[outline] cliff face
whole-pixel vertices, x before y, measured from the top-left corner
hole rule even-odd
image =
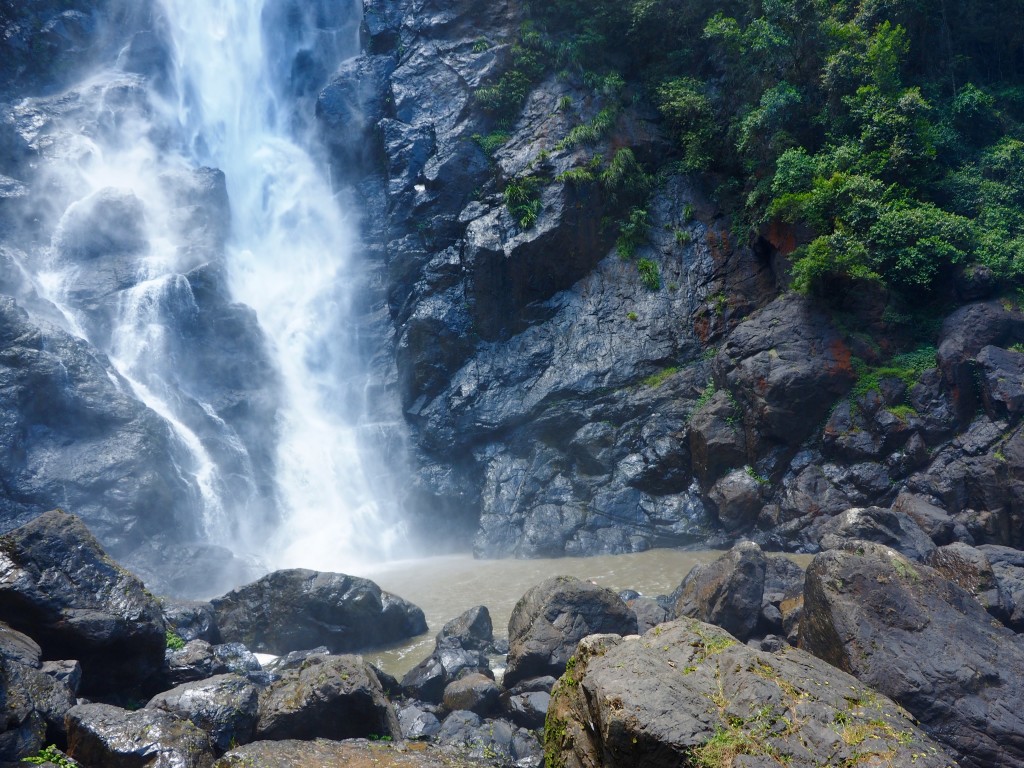
[[[775,225],[751,242],[739,236],[700,180],[663,161],[673,152],[661,118],[636,82],[597,81],[580,71],[535,70],[513,108],[498,116],[488,102],[530,51],[528,11],[518,2],[365,0],[362,53],[331,74],[313,54],[280,64],[292,72],[291,106],[315,103],[315,120],[338,192],[359,212],[364,240],[358,332],[371,370],[369,421],[383,425],[374,438],[392,473],[375,481],[398,488],[416,536],[446,547],[472,546],[483,557],[631,552],[654,546],[721,542],[743,534],[780,548],[816,550],[826,520],[851,506],[893,505],[913,516],[936,541],[1021,545],[1024,452],[1019,451],[1024,318],[1014,300],[988,300],[985,285],[964,283],[962,296],[975,300],[916,336],[893,322],[889,296],[866,291],[837,309],[788,292],[788,255],[806,234]],[[188,570],[214,565],[227,583],[243,571],[203,530],[181,440],[107,359],[114,319],[140,281],[132,266],[147,244],[139,200],[107,190],[64,212],[75,190],[55,171],[84,144],[155,108],[153,95],[168,87],[172,64],[160,10],[143,4],[65,2],[15,12],[1,5],[6,48],[0,129],[0,334],[2,526],[8,529],[58,504],[81,515],[114,554],[148,577],[180,587]],[[229,203],[220,171],[195,169],[159,178],[182,260],[179,277],[154,299],[154,313],[176,330],[161,352],[176,361],[175,385],[185,423],[229,470],[226,496],[259,531],[275,522],[273,478],[280,386],[254,313],[230,300],[223,265]],[[82,265],[69,301],[93,345],[66,332],[67,321],[29,277],[69,263]],[[73,85],[77,66],[114,55],[118,62],[116,79]],[[282,0],[271,8],[286,24],[294,5]],[[146,135],[159,148],[168,137]]]
[[[348,63],[319,97],[318,118],[338,176],[355,179],[367,212],[365,237],[381,267],[396,370],[395,387],[412,432],[417,468],[408,503],[421,517],[421,529],[449,539],[475,527],[474,550],[481,556],[549,556],[624,551],[748,535],[782,548],[817,549],[821,521],[850,506],[897,503],[953,538],[1003,544],[1017,527],[1017,465],[1003,447],[1015,443],[1016,417],[1004,394],[986,395],[1017,364],[1021,314],[1014,302],[975,304],[950,317],[940,331],[908,339],[906,328],[889,322],[888,295],[868,292],[838,309],[785,293],[789,254],[803,234],[777,225],[747,247],[692,177],[662,172],[644,206],[647,234],[626,259],[610,222],[623,211],[608,185],[574,183],[571,171],[597,167],[625,148],[653,168],[668,150],[660,122],[634,83],[610,93],[569,72],[546,73],[536,79],[511,120],[488,112],[483,93],[516,65],[528,15],[519,3],[366,3],[365,55]],[[603,133],[580,145],[571,139],[574,130],[610,112],[615,118]],[[965,328],[964,312],[986,318]],[[524,180],[534,185],[518,200]]]

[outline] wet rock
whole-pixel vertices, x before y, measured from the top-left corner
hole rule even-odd
[[[24,664],[9,658],[1,658],[0,663],[0,691],[3,695],[4,708],[0,717],[0,761],[8,760],[14,762],[33,755],[45,744],[63,742],[65,733],[64,722],[65,713],[75,704],[75,696],[69,685],[54,678],[39,668],[38,662],[32,665]]]
[[[435,735],[440,731],[441,723],[435,715],[414,705],[399,708],[397,715],[401,729],[403,738],[412,740],[427,739]]]
[[[502,690],[490,677],[477,673],[470,673],[463,676],[447,685],[443,694],[443,705],[449,710],[467,710],[482,716],[490,714],[495,710]]]
[[[746,442],[742,431],[739,427],[739,417],[737,404],[727,391],[719,390],[713,394],[709,401],[693,414],[690,423],[690,449],[694,471],[704,488],[708,488],[729,469],[746,464]]]
[[[40,671],[54,679],[54,680],[67,686],[73,696],[77,696],[81,685],[82,671],[80,663],[76,660],[45,661],[39,666]]]
[[[1024,340],[1024,315],[1017,311],[1003,306],[998,300],[969,304],[959,308],[947,317],[942,326],[937,355],[937,360],[945,381],[952,393],[954,410],[962,425],[974,414],[978,393],[974,377],[975,359],[986,346],[1008,347],[1015,342]]]
[[[381,139],[377,132],[378,123],[386,117],[385,101],[387,90],[386,80],[396,66],[395,60],[389,56],[359,56],[342,63],[330,84],[320,92],[316,104],[316,117],[327,138],[335,162],[350,174],[366,171],[377,161],[383,148]]]
[[[1015,421],[1024,411],[1024,354],[992,346],[985,346],[976,358],[980,371],[981,398],[986,411],[992,419],[1007,418]]]
[[[151,681],[162,665],[166,640],[163,620],[157,600],[145,590],[141,582],[111,560],[79,519],[55,510],[4,536],[0,548],[0,617],[14,628],[29,632],[48,658],[78,658],[83,669],[82,690],[85,695],[132,691]]]
[[[946,768],[951,762],[899,707],[851,677],[809,654],[791,648],[772,655],[740,644],[724,630],[692,620],[679,620],[662,625],[640,638],[592,637],[581,642],[572,678],[564,677],[555,688],[545,727],[545,753],[548,764],[578,767],[607,764],[607,755],[614,755],[615,765],[677,766],[682,765],[719,765],[725,743],[733,766],[779,765],[814,768],[829,762],[890,761],[894,765],[919,765]]]
[[[154,709],[144,709],[132,712],[104,704],[84,704],[73,707],[67,714],[68,754],[85,765],[108,766],[112,768],[209,768],[214,763],[214,754],[207,734],[195,726],[168,713]]]
[[[513,693],[509,692],[502,695],[500,705],[503,716],[518,726],[530,730],[536,730],[543,727],[550,700],[550,693],[546,691],[527,691],[525,692]]]
[[[750,450],[750,442],[796,446],[809,436],[821,423],[837,398],[845,394],[854,380],[850,351],[827,317],[808,300],[793,294],[785,294],[749,317],[728,336],[714,362],[715,382],[730,391],[739,403]]]
[[[0,658],[34,668],[39,668],[42,652],[40,646],[27,635],[14,629],[0,621]]]
[[[935,545],[910,516],[894,510],[877,507],[849,509],[831,519],[822,527],[819,542],[822,550],[842,548],[847,541],[866,540],[890,546],[913,560],[925,562],[935,550]]]
[[[459,644],[457,638],[447,638],[436,644],[433,653],[404,675],[401,681],[401,686],[412,698],[440,704],[447,686],[464,674],[477,673],[493,678],[488,657],[483,651],[467,650]]]
[[[761,612],[767,564],[767,559],[759,547],[751,542],[742,542],[711,563],[695,566],[681,583],[675,607],[675,616],[696,618],[721,627],[743,641],[751,637],[757,625]]]
[[[614,592],[571,577],[555,577],[535,586],[522,597],[513,609],[509,624],[509,639],[510,647],[504,681],[509,688],[524,679],[546,675],[561,675],[579,640],[589,634],[608,632],[631,634],[636,632],[636,617]]]
[[[211,644],[217,644],[220,640],[214,608],[210,602],[182,600],[164,597],[160,601],[164,618],[167,628],[187,642],[199,639]]]
[[[227,674],[208,678],[200,682],[187,683],[153,697],[146,705],[147,708],[158,709],[172,714],[197,726],[208,734],[215,750],[222,754],[235,746],[247,743],[253,740],[258,714],[259,689],[240,675]]]
[[[379,768],[458,768],[466,765],[466,760],[448,749],[423,744],[411,745],[354,740],[336,741],[319,739],[306,741],[289,740],[257,742],[234,749],[215,763],[216,768],[307,768],[326,766],[375,766]]]
[[[714,504],[719,522],[729,532],[741,531],[750,527],[756,519],[762,508],[765,482],[753,476],[752,470],[736,469],[719,479],[708,492],[708,498]]]
[[[221,635],[226,641],[243,643],[253,651],[279,654],[322,645],[337,653],[383,645],[420,634],[427,629],[422,610],[398,597],[383,591],[371,581],[343,574],[323,573],[302,569],[275,572],[257,581],[213,600]]]
[[[312,656],[296,668],[283,670],[260,696],[256,739],[324,738],[339,739],[378,736],[401,738],[401,731],[396,715],[372,669],[359,656]]]
[[[945,745],[965,767],[1018,765],[1024,755],[1024,716],[1017,705],[1024,693],[1024,649],[1015,633],[994,623],[974,597],[929,567],[912,561],[883,545],[863,542],[850,551],[833,550],[816,556],[807,572],[799,645],[893,699],[919,720],[923,729]]]
[[[436,646],[441,647],[449,637],[459,645],[466,650],[488,651],[492,648],[494,640],[491,618],[488,609],[484,606],[478,606],[470,609],[458,617],[446,623],[439,633],[436,639]]]
[[[165,656],[165,676],[168,682],[173,685],[196,681],[231,672],[243,675],[260,671],[261,666],[255,656],[241,643],[220,644],[212,646],[204,640],[194,640],[187,643],[184,648],[175,651],[168,649]]]
[[[459,710],[452,713],[445,719],[436,738],[438,744],[460,746],[468,749],[468,757],[477,759],[484,758],[507,760],[517,763],[522,760],[529,759],[533,765],[540,765],[541,748],[534,734],[500,719],[486,720],[471,712]]]

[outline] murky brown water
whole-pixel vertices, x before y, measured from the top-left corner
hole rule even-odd
[[[638,554],[541,560],[475,560],[468,555],[451,556],[390,564],[379,569],[357,574],[373,579],[383,588],[419,605],[424,611],[429,628],[427,633],[392,649],[364,654],[366,658],[391,674],[399,677],[431,653],[436,634],[446,622],[473,606],[484,605],[490,610],[496,636],[506,636],[511,611],[518,599],[531,587],[552,576],[571,575],[617,591],[630,588],[649,596],[671,593],[694,565],[711,561],[722,553],[715,551],[684,551],[661,549]]]

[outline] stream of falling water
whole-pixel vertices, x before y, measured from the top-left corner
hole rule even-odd
[[[217,167],[225,172],[232,213],[232,234],[226,257],[232,296],[256,310],[281,375],[283,388],[276,475],[284,524],[268,544],[266,558],[274,567],[297,566],[334,570],[385,555],[395,529],[383,522],[366,479],[355,431],[366,377],[350,331],[355,235],[324,175],[325,166],[310,155],[308,139],[287,98],[294,50],[323,49],[337,60],[357,53],[360,3],[350,1],[340,24],[321,27],[315,17],[325,11],[317,2],[272,9],[272,0],[163,0],[176,50],[179,120],[195,163]]]

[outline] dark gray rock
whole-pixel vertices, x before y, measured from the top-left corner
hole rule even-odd
[[[561,675],[578,642],[589,634],[612,632],[620,634],[635,634],[637,626],[635,614],[611,591],[571,577],[554,577],[532,588],[518,602],[512,612],[509,624],[509,651],[504,683],[508,688],[525,679],[546,675]]]
[[[444,625],[436,639],[436,647],[443,646],[449,637],[465,650],[488,651],[492,648],[494,640],[491,618],[488,609],[484,606],[478,606],[470,609]]]
[[[932,540],[936,545],[940,546],[952,543],[956,538],[958,534],[956,521],[942,508],[932,503],[925,497],[915,494],[904,492],[895,499],[892,505],[894,511],[904,513],[914,520],[917,524]],[[961,535],[968,535],[964,529]]]
[[[517,763],[528,758],[532,764],[540,765],[541,747],[535,735],[504,720],[496,719],[483,720],[480,716],[468,711],[458,710],[446,717],[435,739],[438,744],[458,746],[468,749],[467,756],[474,759],[488,758]]]
[[[767,565],[767,559],[758,545],[752,542],[743,542],[736,545],[728,552],[709,564],[695,566],[684,579],[680,586],[674,612],[676,617],[689,617],[717,625],[744,641],[751,637],[756,629],[761,611]]]
[[[657,766],[701,765],[766,766],[779,764],[817,768],[825,761],[852,765],[863,760],[947,768],[951,762],[897,705],[851,677],[809,654],[792,649],[771,655],[740,644],[721,629],[692,620],[680,620],[660,626],[640,638],[592,637],[581,643],[572,677],[563,677],[554,690],[545,731],[546,763],[574,768],[608,764],[606,755],[615,755],[614,764]]]
[[[926,564],[938,571],[942,576],[973,595],[991,613],[1008,623],[1009,616],[1002,611],[998,581],[992,566],[985,552],[963,543],[957,542],[936,549],[926,560]]]
[[[740,405],[741,417],[748,439],[748,451],[752,448],[751,441],[761,445],[775,442],[791,446],[797,446],[819,426],[838,397],[846,394],[854,379],[851,352],[828,318],[808,299],[787,293],[745,320],[726,339],[714,361],[715,383],[733,394]]]
[[[346,575],[296,569],[275,572],[255,582],[213,600],[221,635],[228,642],[241,642],[254,651],[280,654],[322,645],[337,653],[383,645],[420,634],[427,629],[423,613],[419,608],[381,589],[371,581]]]
[[[738,405],[728,392],[718,389],[705,405],[693,413],[690,423],[690,448],[694,472],[701,481],[703,487],[708,488],[728,470],[746,463],[746,440],[740,425]]]
[[[78,658],[83,669],[82,690],[85,695],[131,691],[152,682],[162,665],[166,641],[164,624],[158,601],[146,591],[139,580],[111,560],[79,519],[55,510],[0,538],[0,617],[14,628],[30,632],[48,658]]]
[[[432,713],[424,710],[414,705],[409,705],[399,709],[397,714],[403,737],[411,740],[428,739],[439,733],[441,726],[441,721]]]
[[[42,652],[40,646],[28,636],[0,622],[0,658],[34,668],[39,668]]]
[[[888,547],[863,541],[850,551],[833,550],[816,556],[807,572],[799,645],[889,697],[907,709],[935,739],[942,742],[963,766],[1017,766],[1024,755],[1024,715],[1017,704],[1024,693],[1024,649],[1015,633],[994,623],[974,597],[928,566],[911,561]]]
[[[850,508],[832,519],[822,527],[819,542],[822,550],[842,548],[847,541],[866,540],[890,546],[913,560],[925,563],[935,550],[935,545],[910,516],[894,510],[878,507]]]
[[[718,480],[708,492],[708,499],[714,506],[719,521],[727,532],[742,531],[752,526],[762,508],[765,482],[753,476],[752,470],[735,469]]]
[[[461,710],[467,710],[482,716],[489,715],[496,709],[502,690],[490,677],[477,673],[469,673],[450,683],[445,687],[442,699],[443,706],[450,711]]]
[[[396,715],[371,667],[358,656],[327,656],[311,656],[297,668],[284,669],[261,695],[255,737],[259,740],[330,738],[334,739],[378,737],[401,738],[401,729]]]
[[[401,681],[401,687],[410,697],[435,703],[441,702],[447,686],[464,674],[475,673],[493,677],[488,657],[483,651],[467,650],[458,643],[457,638],[448,638],[437,643],[433,653],[405,674]]]
[[[187,642],[194,640],[202,640],[211,644],[217,644],[220,640],[219,631],[217,627],[215,612],[210,602],[182,600],[164,597],[160,600],[166,627]]]
[[[992,419],[1007,418],[1015,421],[1024,410],[1024,354],[992,346],[985,346],[976,358],[980,371],[981,398],[986,411]]]
[[[0,721],[0,761],[17,761],[35,754],[45,744],[65,741],[64,715],[75,703],[74,693],[70,687],[38,668],[38,663],[30,665],[8,658],[0,658],[0,691],[4,705]]]
[[[210,768],[214,761],[214,754],[207,734],[195,726],[166,712],[154,709],[144,709],[132,712],[104,704],[84,704],[73,707],[67,714],[68,754],[85,765],[108,766],[112,768]]]
[[[550,693],[545,691],[528,691],[520,693],[507,693],[502,695],[500,705],[503,716],[518,726],[531,730],[543,728],[550,701]]]
[[[258,715],[259,689],[243,677],[236,674],[227,674],[208,678],[199,682],[187,683],[153,697],[145,706],[168,712],[197,726],[208,734],[215,751],[222,754],[235,746],[253,741]]]
[[[405,745],[358,740],[336,741],[318,739],[314,740],[301,740],[260,741],[234,749],[215,763],[216,768],[310,768],[317,766],[348,766],[371,765],[381,768],[456,768],[465,762],[452,755],[449,750],[437,748],[430,745],[417,745],[418,749],[408,749]]]
[[[165,656],[165,676],[168,683],[174,686],[228,673],[236,673],[242,675],[257,673],[262,669],[255,655],[240,643],[232,643],[212,645],[203,640],[192,640],[179,650],[167,650]]]
[[[654,626],[670,619],[670,611],[656,599],[648,597],[638,596],[636,598],[625,600],[626,604],[633,612],[637,619],[637,632],[642,634]]]

